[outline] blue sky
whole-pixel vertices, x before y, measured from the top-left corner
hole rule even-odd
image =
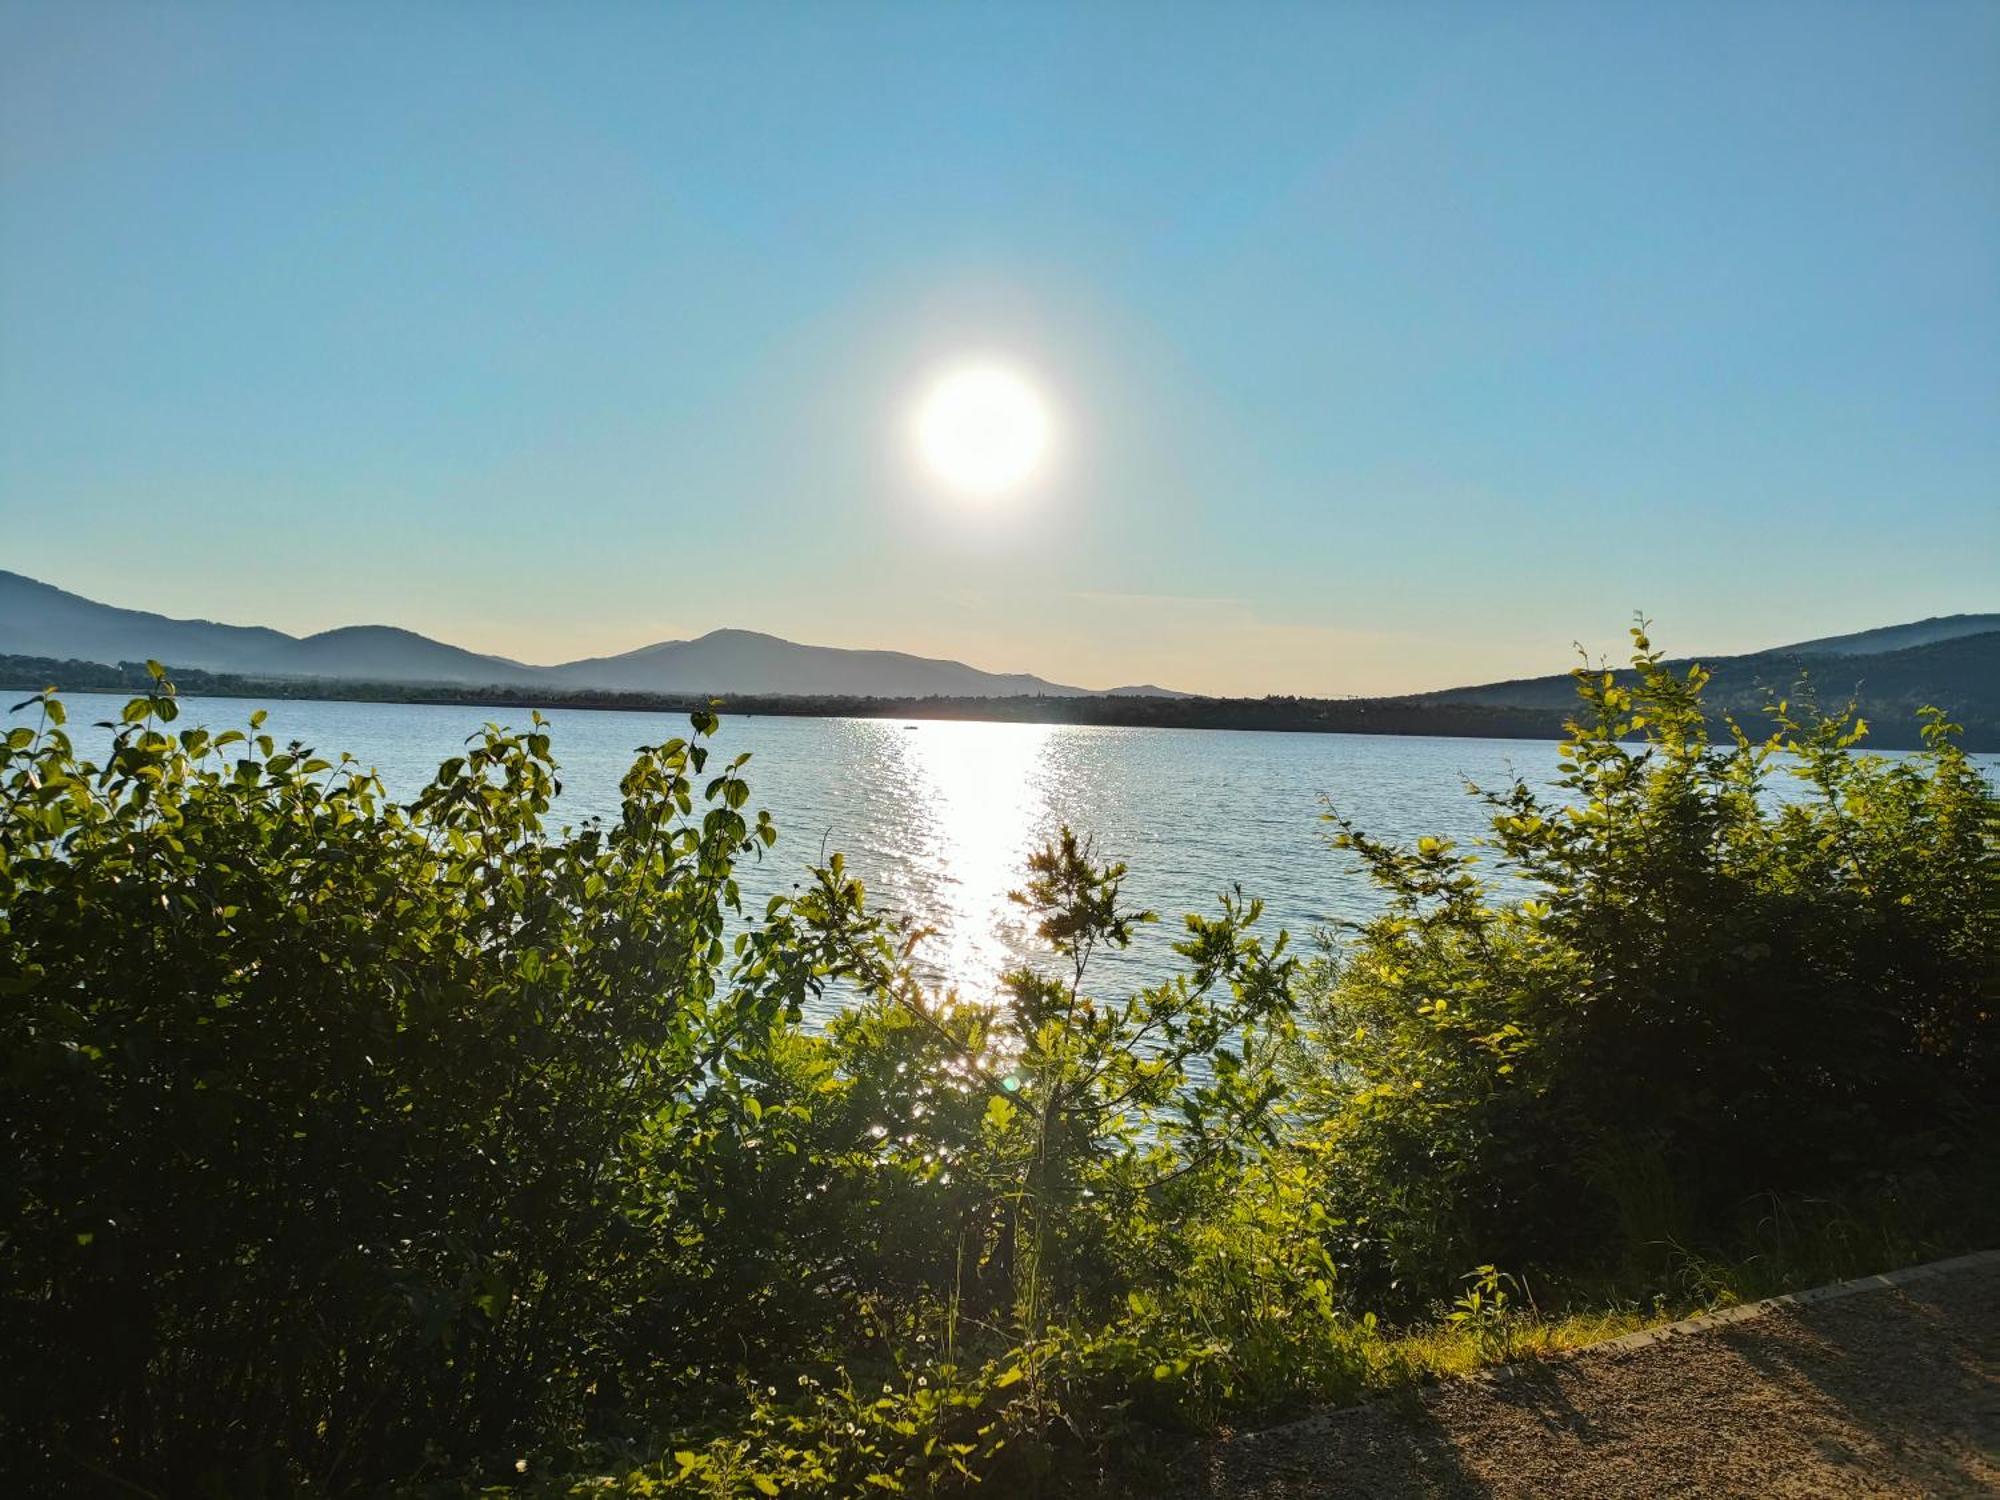
[[[2000,603],[2000,5],[791,4],[0,5],[0,564],[115,603],[302,630],[375,620],[542,662],[737,624],[825,644],[894,646],[1096,685],[1147,679],[1209,691],[1341,693],[1428,686],[1565,665],[1571,641],[1611,647],[1641,607],[1670,647],[1717,652]],[[928,377],[971,353],[1031,369],[1058,414],[1058,459],[1028,492],[979,508],[942,495],[910,458],[906,415]]]

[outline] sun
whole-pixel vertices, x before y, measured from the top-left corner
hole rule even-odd
[[[913,426],[917,450],[928,469],[951,490],[971,498],[991,499],[1019,489],[1041,469],[1050,446],[1053,424],[1048,404],[1036,386],[1022,374],[996,363],[975,363],[957,367],[934,380],[918,403]]]

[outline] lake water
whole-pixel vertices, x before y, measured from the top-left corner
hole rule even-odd
[[[721,757],[750,750],[751,808],[768,807],[781,833],[777,846],[743,876],[747,897],[788,889],[825,851],[842,850],[877,908],[914,917],[937,932],[919,952],[928,973],[976,996],[992,992],[999,974],[1034,948],[1006,893],[1020,884],[1025,853],[1066,823],[1095,837],[1100,854],[1129,863],[1128,897],[1163,916],[1099,976],[1103,987],[1148,982],[1172,971],[1181,912],[1214,909],[1218,893],[1235,883],[1266,902],[1266,924],[1303,938],[1326,924],[1367,918],[1378,900],[1350,857],[1328,847],[1321,815],[1328,801],[1370,833],[1402,841],[1435,834],[1467,841],[1486,829],[1481,805],[1463,790],[1467,779],[1499,787],[1516,774],[1540,783],[1556,774],[1556,744],[1540,741],[741,716],[725,719],[714,744]],[[323,753],[345,750],[379,772],[392,793],[408,797],[489,718],[524,724],[526,709],[281,700],[271,706],[266,727],[281,743],[296,738]],[[563,785],[556,822],[615,814],[618,783],[635,747],[687,733],[684,716],[561,709],[549,714]],[[240,727],[255,704],[240,699],[184,699],[181,726]],[[90,722],[115,717],[123,696],[65,694],[78,747],[90,743]],[[2000,757],[1979,757],[1991,777]]]

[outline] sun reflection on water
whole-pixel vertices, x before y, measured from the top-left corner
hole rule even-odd
[[[928,879],[913,912],[936,931],[917,952],[924,969],[955,982],[967,998],[990,998],[997,993],[1000,974],[1012,965],[1025,932],[1018,910],[1007,898],[1020,885],[1028,851],[1055,823],[1048,750],[1058,726],[928,721],[900,731],[899,744],[913,805],[909,809],[922,842]]]

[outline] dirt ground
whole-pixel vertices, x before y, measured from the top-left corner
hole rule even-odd
[[[1615,1497],[1893,1497],[2000,1496],[2000,1266],[1985,1264],[1918,1282],[1761,1314],[1632,1349],[1605,1348],[1526,1368],[1512,1379],[1477,1378],[1438,1386],[1413,1399],[1376,1405],[1214,1445],[1191,1462],[1173,1500],[1399,1500],[1403,1497],[1531,1497],[1535,1500],[1611,1500]]]

